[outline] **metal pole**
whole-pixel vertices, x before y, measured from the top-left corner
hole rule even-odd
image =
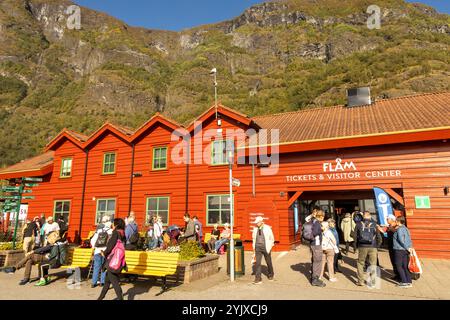
[[[217,121],[218,117],[218,112],[217,107],[218,109],[218,104],[217,99],[218,101],[217,92],[217,72],[215,72],[214,75],[214,79],[215,95],[215,116]]]
[[[18,202],[16,208],[16,214],[14,231],[13,238],[13,250],[17,249],[16,248],[16,240],[17,232],[19,217],[21,202],[22,198],[22,194],[24,186],[24,183],[22,179],[22,185],[20,186],[19,193],[19,197]]]
[[[234,240],[233,236],[234,234],[233,230],[234,226],[233,197],[232,188],[232,172],[233,160],[232,151],[230,151],[229,156],[230,161],[229,168],[229,176],[230,208],[230,278],[231,282],[234,282],[235,278],[235,273],[234,244]]]

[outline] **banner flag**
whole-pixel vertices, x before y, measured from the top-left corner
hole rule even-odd
[[[393,215],[393,209],[390,197],[389,196],[383,189],[376,187],[374,187],[374,191],[375,195],[378,220],[378,224],[382,226],[386,226],[388,225],[387,220],[388,215]]]

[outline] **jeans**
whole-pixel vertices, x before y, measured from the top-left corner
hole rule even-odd
[[[148,245],[148,246],[150,250],[154,249],[158,247],[160,247],[160,246],[163,241],[162,242],[162,237],[159,237],[155,238],[150,238]]]
[[[401,283],[404,283],[411,284],[412,282],[410,273],[408,269],[409,259],[409,252],[405,250],[394,250],[395,262],[396,267],[399,274],[400,275]]]
[[[217,252],[220,248],[221,247],[225,244],[229,243],[229,239],[221,239],[217,241],[216,240],[215,247],[215,251]]]
[[[106,271],[102,272],[101,273],[101,269],[105,259],[101,254],[95,254],[94,257],[93,266],[92,283],[94,286],[97,282],[99,277],[100,272],[101,274],[100,279],[100,283],[102,284],[106,283],[105,282]]]

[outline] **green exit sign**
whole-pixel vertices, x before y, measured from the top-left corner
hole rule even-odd
[[[428,196],[415,196],[415,199],[416,209],[430,209],[431,207],[430,197]]]

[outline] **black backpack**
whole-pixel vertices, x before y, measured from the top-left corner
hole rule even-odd
[[[138,243],[140,237],[139,234],[137,227],[136,229],[132,234],[129,239],[129,243],[131,244],[135,244]]]
[[[67,263],[67,244],[65,243],[60,243],[54,245],[51,250],[50,255],[49,263],[51,268],[54,269],[60,268],[62,265],[66,265]]]
[[[108,240],[109,236],[108,232],[103,229],[100,230],[96,232],[98,233],[97,239],[95,243],[95,247],[99,248],[100,247],[106,247]]]
[[[362,229],[361,229],[359,234],[358,241],[360,244],[364,244],[371,245],[373,242],[376,236],[376,230],[371,221],[366,227],[365,222],[361,222],[362,226]]]
[[[312,219],[304,224],[303,223],[302,230],[302,238],[308,241],[312,241],[314,240],[313,229],[314,220]]]

